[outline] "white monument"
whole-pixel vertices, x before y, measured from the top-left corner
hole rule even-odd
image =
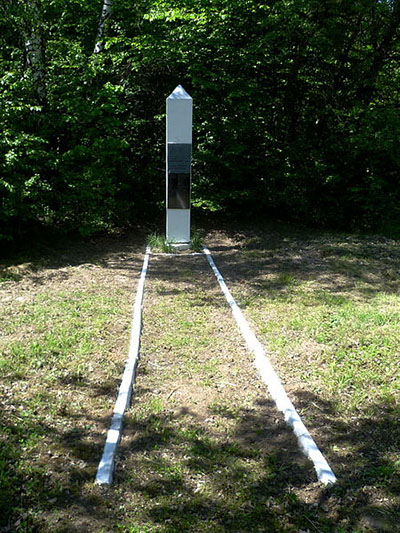
[[[166,100],[166,205],[167,209],[166,222],[166,238],[168,242],[180,248],[187,248],[190,244],[190,212],[191,178],[192,127],[192,98],[179,84]]]

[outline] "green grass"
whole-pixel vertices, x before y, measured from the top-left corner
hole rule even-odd
[[[398,363],[400,351],[400,338],[398,334],[400,326],[400,296],[379,292],[365,301],[351,300],[349,295],[344,296],[322,293],[318,287],[315,291],[304,291],[302,285],[292,286],[286,294],[253,296],[246,306],[246,311],[257,324],[265,345],[274,352],[276,358],[284,365],[289,359],[292,366],[291,354],[301,352],[307,342],[313,345],[313,359],[304,372],[304,358],[299,359],[299,366],[303,367],[303,374],[307,381],[319,381],[332,394],[337,394],[337,404],[342,410],[368,409],[369,404],[384,403],[392,404],[399,391]],[[291,370],[296,372],[296,362]]]
[[[198,229],[194,229],[192,232],[191,239],[191,249],[195,252],[202,252],[203,250],[204,239],[204,235],[202,231]]]
[[[264,386],[259,398],[250,355],[241,349],[234,323],[204,259],[188,257],[176,264],[167,258],[156,258],[149,271],[144,307],[142,347],[143,353],[137,381],[140,391],[126,420],[127,432],[135,436],[125,455],[124,468],[117,475],[117,484],[133,494],[141,493],[136,504],[126,505],[124,527],[152,528],[156,531],[264,531],[286,531],[285,527],[294,520],[299,529],[303,519],[302,503],[286,490],[286,480],[294,475],[292,469],[279,452],[282,441],[276,444],[269,434],[270,429],[259,405],[265,397]],[[295,513],[286,513],[287,506],[296,506]],[[318,518],[318,524],[324,532],[324,519]],[[247,428],[247,419],[252,420]]]
[[[5,325],[4,331],[7,335],[5,342],[0,342],[0,367],[3,377],[10,379],[23,376],[28,371],[41,369],[46,372],[45,379],[51,381],[73,368],[73,372],[77,376],[86,374],[90,365],[90,354],[101,349],[103,341],[103,329],[112,315],[118,312],[118,294],[110,296],[74,291],[70,293],[53,294],[45,292],[37,296],[33,302],[22,304],[12,320],[8,316],[3,318]],[[29,333],[21,335],[28,328]]]
[[[165,235],[162,235],[157,233],[153,233],[148,237],[147,242],[148,246],[150,246],[152,250],[156,252],[169,253],[179,253],[174,247],[172,242],[167,242]],[[191,236],[190,249],[194,252],[202,252],[203,246],[204,235],[202,231],[198,229],[193,229]]]
[[[169,253],[174,253],[175,249],[170,242],[169,244],[164,236],[157,233],[153,233],[148,237],[147,242],[151,249],[156,252]]]
[[[36,531],[34,524],[40,522],[38,516],[56,500],[66,498],[65,482],[52,479],[50,466],[44,458],[62,454],[70,429],[76,429],[78,438],[82,431],[93,431],[89,402],[81,400],[93,370],[103,361],[102,375],[113,374],[116,365],[112,360],[104,365],[109,347],[107,328],[121,310],[121,293],[116,289],[111,293],[88,287],[86,291],[52,292],[44,290],[29,301],[17,301],[0,311],[0,319],[4,326],[0,340],[0,382],[5,399],[0,414],[0,525],[4,526],[14,517],[21,516],[14,531]],[[73,415],[75,422],[71,428],[67,415]],[[77,389],[72,397],[71,389]]]
[[[0,271],[0,283],[10,281],[20,281],[22,278],[23,277],[19,274],[13,272],[7,271]]]
[[[382,524],[382,530],[391,531],[400,520],[398,512],[398,484],[400,465],[398,460],[400,379],[398,370],[400,357],[400,286],[399,282],[400,260],[398,243],[381,238],[359,239],[353,236],[336,237],[314,236],[309,242],[304,235],[279,240],[273,234],[258,240],[259,250],[243,250],[235,255],[235,263],[240,266],[246,260],[246,281],[231,268],[226,280],[251,322],[279,374],[287,385],[306,424],[312,429],[325,452],[332,449],[346,467],[342,473],[338,467],[339,482],[334,491],[353,492],[354,501],[363,501],[363,495],[373,490],[389,503],[381,510],[373,505],[364,509],[362,504],[353,507],[354,516],[359,516],[360,510],[371,517],[371,523]],[[354,524],[337,531],[369,531],[368,526]],[[347,502],[342,504],[344,514],[353,506]],[[349,476],[347,468],[355,474]]]

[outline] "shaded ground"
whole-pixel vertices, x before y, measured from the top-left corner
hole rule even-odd
[[[118,531],[135,532],[164,531],[396,531],[399,521],[398,450],[398,349],[397,339],[400,255],[395,241],[272,229],[210,232],[206,240],[225,279],[261,339],[297,408],[340,480],[331,490],[318,485],[312,465],[298,452],[296,441],[277,413],[258,377],[205,258],[152,256],[146,285],[141,357],[133,403],[127,417],[113,487],[109,489],[92,486],[127,352],[132,302],[143,257],[143,238],[104,239],[71,248],[44,261],[4,268],[0,287],[2,331],[0,335],[2,388],[2,451],[0,457],[0,480],[3,506],[0,531]]]

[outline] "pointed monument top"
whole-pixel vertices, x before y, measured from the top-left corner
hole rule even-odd
[[[180,84],[174,90],[169,96],[168,99],[192,99],[191,97]]]

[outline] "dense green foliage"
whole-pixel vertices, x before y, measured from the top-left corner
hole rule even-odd
[[[103,0],[2,0],[0,14],[0,239],[10,239],[26,230],[45,225],[65,231],[79,229],[84,235],[142,214],[152,215],[164,199],[164,120],[165,98],[180,82],[193,97],[195,108],[193,204],[206,209],[249,210],[267,216],[283,216],[325,225],[366,228],[400,220],[400,144],[400,96],[399,39],[400,9],[399,0],[268,0],[113,0],[111,17],[106,21],[102,53],[93,53]],[[29,50],[27,41],[39,43],[35,58]]]

